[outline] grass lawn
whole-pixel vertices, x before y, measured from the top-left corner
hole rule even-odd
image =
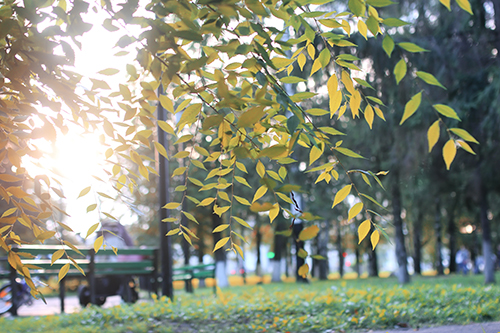
[[[28,318],[0,318],[1,332],[79,332],[173,332],[177,333],[206,332],[214,333],[233,332],[332,332],[339,329],[348,332],[361,332],[371,329],[393,328],[397,325],[415,327],[494,321],[500,321],[500,286],[483,286],[483,276],[461,276],[452,275],[443,277],[414,277],[410,285],[401,287],[394,278],[320,281],[307,284],[286,283],[231,287],[224,289],[214,296],[211,288],[199,289],[192,294],[176,291],[176,298],[174,303],[164,299],[132,305],[124,305],[106,309],[93,307],[76,314]],[[495,278],[500,282],[500,273]]]

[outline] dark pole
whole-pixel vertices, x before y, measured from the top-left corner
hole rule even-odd
[[[160,228],[160,250],[161,270],[162,284],[161,282],[162,294],[173,300],[172,266],[172,254],[170,237],[166,237],[166,235],[170,229],[170,223],[162,221],[168,217],[168,210],[161,208],[169,202],[170,202],[169,193],[169,163],[167,159],[160,154],[158,154],[159,162],[159,171],[160,215]],[[167,149],[168,145],[167,133],[165,132],[158,126],[158,142]],[[166,121],[166,112],[158,101],[157,108],[157,117],[158,121]],[[161,84],[158,89],[158,95],[163,93]]]

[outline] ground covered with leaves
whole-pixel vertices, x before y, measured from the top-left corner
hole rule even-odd
[[[165,299],[159,299],[130,306],[124,305],[106,309],[93,307],[76,314],[33,318],[0,318],[1,332],[156,332],[208,332],[212,333],[235,332],[362,332],[367,330],[399,327],[425,327],[441,325],[494,321],[500,321],[499,286],[482,286],[482,276],[447,276],[442,278],[432,277],[415,278],[409,286],[400,287],[394,278],[325,281],[306,284],[292,284],[288,283],[225,288],[214,297],[210,289],[196,290],[195,294],[178,293],[173,303]]]

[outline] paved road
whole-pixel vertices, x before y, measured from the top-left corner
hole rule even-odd
[[[43,316],[57,314],[61,314],[60,307],[60,303],[59,298],[51,297],[46,299],[47,303],[46,305],[41,299],[35,300],[31,306],[22,305],[18,310],[18,316]],[[65,313],[72,313],[79,312],[81,309],[77,296],[69,296],[65,298]],[[109,296],[103,306],[105,308],[115,306],[121,304],[121,296]]]
[[[414,328],[403,328],[397,329],[385,330],[367,331],[370,333],[402,333],[406,332],[431,333],[500,333],[500,322],[491,322],[489,323],[476,324],[464,325],[455,325],[427,328],[416,329]]]

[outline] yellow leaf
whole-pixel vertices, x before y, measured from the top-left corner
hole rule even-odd
[[[420,92],[415,95],[406,103],[403,116],[400,125],[402,125],[408,118],[414,114],[420,105],[422,96],[422,92]]]
[[[248,183],[245,178],[237,176],[235,176],[234,179],[238,182],[250,188],[252,187],[248,184]]]
[[[65,277],[68,272],[70,267],[69,263],[67,263],[61,268],[58,274],[58,282],[59,282]]]
[[[380,238],[380,234],[378,230],[374,230],[372,234],[371,233],[370,241],[371,239],[372,249],[374,250],[378,243]]]
[[[190,237],[187,233],[182,233],[182,234],[184,238],[191,246],[193,245]]]
[[[235,216],[232,216],[233,219],[237,221],[237,222],[243,226],[252,230],[253,229],[247,222],[240,218]]]
[[[248,200],[242,197],[241,197],[234,195],[233,196],[239,203],[243,205],[250,206],[251,204]]]
[[[347,185],[336,193],[332,207],[332,208],[334,207],[345,199],[349,194],[351,190],[352,186],[350,183],[349,185]]]
[[[336,74],[333,74],[329,79],[327,82],[327,87],[330,98],[333,98],[331,97],[338,89],[338,80]]]
[[[357,117],[359,114],[359,109],[362,100],[359,91],[355,90],[351,97],[349,102],[349,106],[350,106],[353,119]]]
[[[278,203],[276,203],[272,206],[274,207],[270,209],[269,214],[270,222],[271,224],[278,215],[280,210],[280,207]]]
[[[182,204],[175,202],[171,202],[167,204],[162,207],[162,208],[167,209],[176,209]]]
[[[358,22],[358,30],[363,37],[367,40],[367,26],[365,22],[360,19]]]
[[[313,65],[311,70],[310,75],[311,76],[320,69],[322,68],[321,63],[319,58],[318,57],[315,61],[314,59]]]
[[[170,134],[175,135],[175,132],[173,128],[167,122],[163,121],[159,121],[157,122],[160,128],[165,132]]]
[[[206,198],[200,202],[197,206],[207,206],[214,202],[215,198]]]
[[[307,263],[303,265],[299,268],[298,273],[298,274],[304,278],[306,278],[309,271],[309,267]]]
[[[176,234],[180,232],[180,229],[178,228],[173,228],[175,229],[171,229],[165,236],[170,236]]]
[[[437,142],[439,138],[440,132],[440,125],[439,127],[440,120],[436,120],[429,128],[427,134],[428,140],[429,152],[431,152],[433,147]]]
[[[365,109],[364,116],[365,114],[365,119],[368,124],[370,128],[371,130],[372,128],[374,117],[374,113],[373,109],[370,104],[368,104]]]
[[[336,113],[340,106],[342,101],[342,93],[339,89],[332,94],[330,94],[330,104],[329,102],[330,110],[330,118],[332,118],[335,113]]]
[[[95,223],[95,224],[91,226],[88,230],[87,234],[85,238],[86,240],[92,233],[96,232],[95,231],[98,227],[100,223]]]
[[[177,128],[181,129],[186,125],[190,126],[192,124],[196,121],[201,110],[202,104],[198,103],[194,104],[192,104],[185,109],[182,114],[181,118],[178,123]]]
[[[213,230],[212,234],[213,233],[215,233],[220,232],[224,230],[230,226],[229,224],[222,224],[218,226]]]
[[[256,170],[259,176],[262,178],[265,176],[265,168],[262,162],[259,159],[258,163],[257,161]]]
[[[53,231],[47,231],[43,232],[36,237],[39,240],[43,243],[46,239],[52,238],[55,234],[55,232]]]
[[[359,239],[358,243],[359,245],[362,241],[368,234],[371,228],[371,222],[370,220],[366,220],[360,224],[358,228],[358,235]]]
[[[299,252],[296,254],[300,257],[305,259],[308,255],[308,252],[303,249],[299,249]]]
[[[103,244],[104,239],[102,235],[100,236],[95,240],[94,245],[94,250],[96,254],[102,246]]]
[[[172,100],[165,95],[163,94],[162,93],[159,97],[160,102],[162,107],[164,108],[171,113],[174,113],[174,108]]]
[[[311,44],[308,44],[307,48],[307,52],[312,60],[315,58],[315,50],[314,46],[310,43]]]
[[[303,229],[299,234],[298,238],[302,241],[305,241],[313,238],[316,237],[319,231],[319,227],[315,225],[308,227]]]
[[[242,259],[244,259],[243,251],[242,250],[238,245],[233,243],[234,248],[235,248]]]
[[[323,153],[323,150],[322,150],[315,146],[313,146],[310,151],[309,158],[309,166],[315,162]]]
[[[59,249],[61,250],[58,250],[52,254],[51,259],[51,265],[53,265],[55,261],[62,257],[64,255],[65,251],[63,249]]]
[[[214,205],[213,209],[215,214],[219,215],[219,217],[227,211],[231,206],[228,206],[220,207],[216,205]]]
[[[458,144],[462,147],[461,148],[474,155],[476,155],[476,153],[475,153],[467,142],[461,140],[457,140]]]
[[[88,206],[86,212],[87,210],[87,213],[92,211],[96,209],[97,205],[98,204],[92,204]]]
[[[456,0],[457,4],[464,10],[473,15],[473,13],[471,7],[471,6],[468,0]]]
[[[164,146],[158,142],[157,143],[155,140],[154,145],[159,154],[163,156],[167,159],[169,159],[168,154]]]
[[[263,196],[267,191],[268,190],[267,186],[263,185],[255,192],[255,193],[254,197],[252,201],[252,203],[253,203]]]
[[[348,215],[348,220],[350,220],[356,216],[362,211],[363,207],[363,203],[361,202],[360,202],[356,204],[349,210]]]
[[[229,240],[230,237],[226,237],[221,239],[216,243],[216,245],[214,247],[213,252],[214,252],[225,245]]]
[[[456,147],[455,143],[451,138],[444,146],[442,151],[444,160],[447,168],[448,171],[455,157],[456,153]]]
[[[87,194],[88,194],[91,188],[90,186],[85,188],[84,188],[80,193],[77,198],[79,198],[86,195]]]
[[[344,85],[346,89],[351,95],[354,94],[354,88],[352,80],[350,76],[346,71],[342,71],[341,78],[341,80]]]
[[[385,121],[385,118],[383,113],[380,109],[379,107],[375,107],[374,110],[375,108],[375,113],[376,113],[378,117]]]
[[[297,61],[301,70],[302,72],[303,70],[303,68],[306,62],[306,56],[302,53],[298,56]]]
[[[6,217],[12,214],[17,211],[17,207],[13,207],[15,208],[11,208],[4,212],[1,217],[4,218],[2,217]]]
[[[451,9],[450,4],[450,0],[440,0],[440,3],[444,5],[450,12]]]

